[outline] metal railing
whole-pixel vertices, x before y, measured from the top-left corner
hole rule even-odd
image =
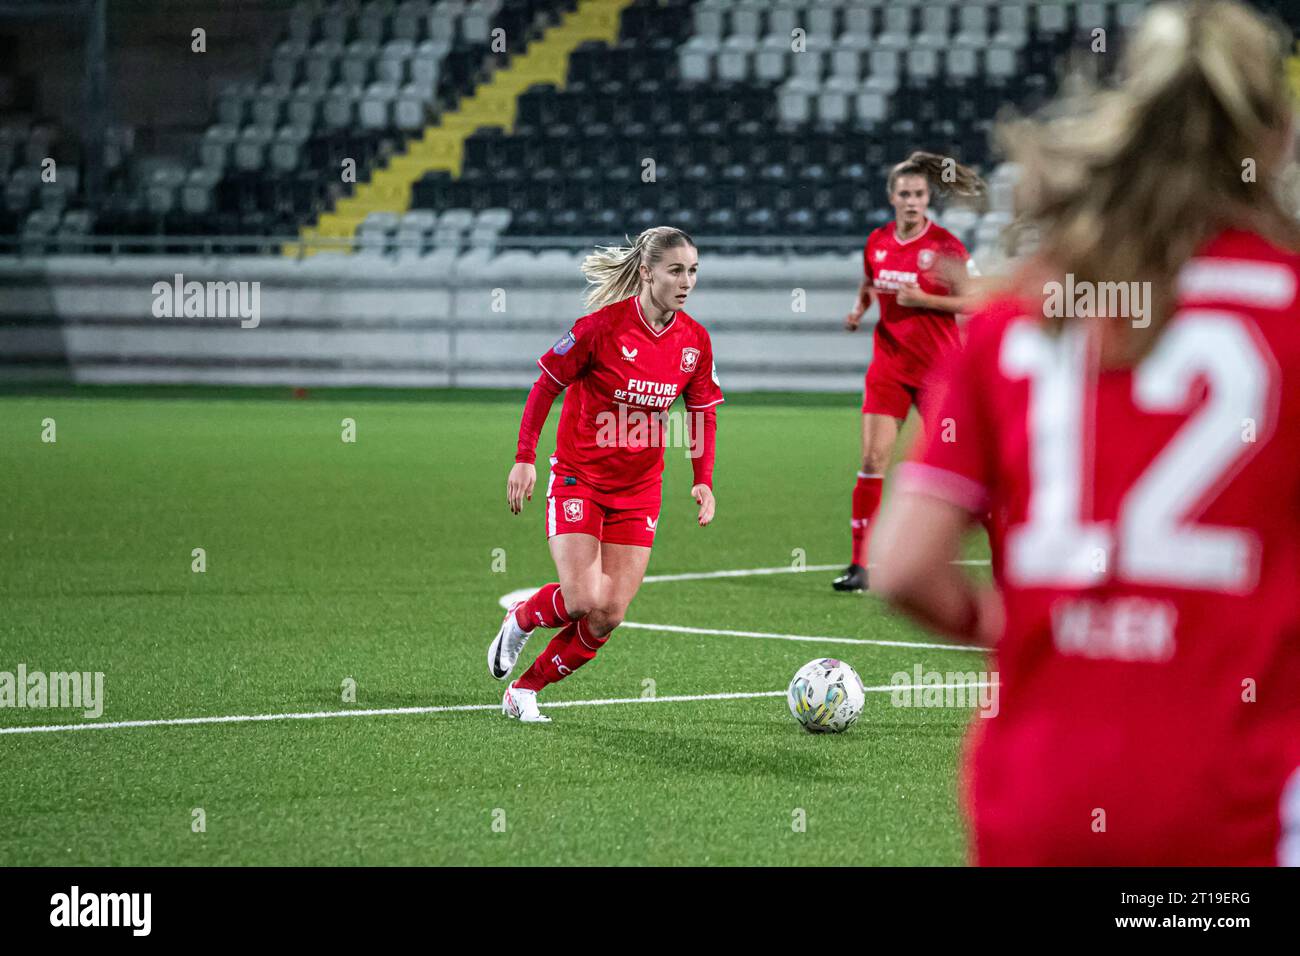
[[[623,245],[627,239],[622,235],[497,236],[491,243],[467,238],[457,243],[393,236],[380,243],[359,236],[341,237],[259,236],[221,235],[74,235],[68,234],[28,235],[0,235],[0,255],[35,258],[57,255],[107,255],[111,257],[147,254],[193,255],[276,255],[301,259],[316,253],[336,253],[392,256],[411,250],[431,253],[440,249],[452,249],[460,254],[480,247],[496,253],[509,250],[586,250],[598,245]],[[774,253],[792,255],[819,252],[855,252],[861,249],[868,231],[865,227],[862,236],[755,236],[695,235],[695,240],[700,251],[720,250]]]

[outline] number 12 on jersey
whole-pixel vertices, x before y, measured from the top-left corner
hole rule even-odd
[[[999,357],[1000,370],[1007,378],[1029,380],[1028,418],[1030,489],[1026,522],[1008,531],[1004,572],[1020,586],[1087,588],[1113,578],[1124,583],[1240,593],[1253,586],[1258,544],[1251,530],[1196,523],[1188,517],[1260,447],[1243,439],[1243,422],[1258,422],[1261,440],[1274,366],[1239,317],[1224,311],[1194,310],[1175,315],[1153,349],[1133,370],[1131,399],[1136,413],[1176,413],[1187,405],[1191,388],[1202,377],[1208,384],[1208,396],[1125,492],[1114,522],[1084,521],[1084,467],[1088,464],[1084,434],[1089,390],[1090,340],[1086,326],[1074,325],[1055,337],[1026,320],[1006,330]]]

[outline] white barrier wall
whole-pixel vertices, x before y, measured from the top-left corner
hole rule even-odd
[[[0,381],[68,380],[89,383],[183,383],[317,386],[524,387],[537,377],[535,361],[585,311],[579,253],[545,252],[466,253],[400,259],[323,255],[302,261],[279,257],[73,256],[0,260]],[[706,250],[688,312],[709,329],[724,386],[739,390],[859,390],[869,355],[872,316],[852,335],[841,328],[861,277],[861,254],[805,256],[711,255]],[[250,318],[222,317],[205,297],[199,315],[165,315],[178,272],[186,283],[242,283]]]

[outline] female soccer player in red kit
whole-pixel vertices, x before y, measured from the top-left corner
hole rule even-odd
[[[872,358],[866,375],[863,400],[862,461],[852,496],[852,558],[846,571],[832,582],[837,591],[856,591],[868,588],[868,527],[881,501],[884,473],[890,461],[901,424],[914,403],[930,428],[927,379],[949,350],[958,346],[956,314],[974,303],[972,297],[954,294],[941,277],[941,270],[954,261],[970,268],[970,256],[958,238],[927,218],[932,190],[975,196],[985,188],[976,173],[947,157],[916,151],[890,171],[886,190],[896,213],[895,222],[872,231],[864,249],[864,277],[857,300],[844,325],[853,332],[873,300],[880,303],[880,319],[875,328]]]
[[[511,607],[488,650],[489,671],[496,680],[507,679],[534,628],[562,628],[529,669],[505,690],[503,713],[525,722],[549,721],[538,711],[537,692],[591,660],[622,619],[644,576],[659,519],[664,449],[648,419],[661,423],[678,396],[684,397],[694,477],[691,493],[699,507],[698,524],[707,527],[715,513],[712,479],[717,404],[723,401],[708,332],[681,309],[696,282],[698,255],[692,239],[678,228],[656,227],[641,233],[630,248],[603,249],[584,260],[583,271],[592,285],[587,301],[596,311],[580,319],[538,362],[542,372],[530,392],[521,423],[515,464],[508,477],[507,500],[516,514],[535,487],[535,448],[553,399],[567,388],[547,485],[546,531],[559,579]]]
[[[958,638],[993,643],[1001,697],[997,717],[973,720],[966,748],[963,794],[977,863],[996,865],[1300,865],[1300,227],[1280,198],[1282,171],[1293,155],[1293,109],[1284,64],[1290,37],[1235,0],[1153,6],[1131,40],[1118,89],[1082,95],[1043,120],[1014,123],[1004,131],[1011,158],[1021,164],[1020,211],[1043,239],[1039,252],[1014,275],[1012,289],[973,317],[939,399],[940,414],[954,418],[954,441],[932,435],[906,469],[875,534],[884,555],[873,582],[886,597],[930,627]],[[992,502],[1005,519],[1000,594],[979,588],[952,563],[965,525]]]

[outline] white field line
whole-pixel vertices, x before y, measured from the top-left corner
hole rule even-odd
[[[686,626],[635,623],[623,621],[618,627],[655,631],[705,635],[718,635],[817,643],[829,643],[959,651],[983,653],[987,651],[985,647],[966,645],[848,638],[844,637],[800,635],[752,631],[698,628]]]
[[[845,566],[841,564],[817,565],[801,567],[783,566],[764,568],[721,570],[706,572],[692,572],[663,575],[648,575],[643,578],[643,584],[781,574],[795,574],[836,570],[842,570]],[[538,587],[516,589],[502,596],[498,602],[502,609],[506,609],[513,603],[526,599],[536,592]],[[986,559],[965,559],[951,562],[956,565],[971,566],[987,566],[991,563]],[[869,563],[868,568],[877,566]]]
[[[643,583],[653,583],[764,575],[772,574],[817,572],[833,570],[843,570],[845,566],[841,564],[830,564],[799,567],[783,566],[764,568],[725,570],[708,572],[693,572],[665,575],[650,575],[643,578]],[[987,559],[955,560],[955,565],[986,566],[991,563]],[[867,568],[878,567],[873,563],[868,563]]]
[[[462,705],[250,715],[237,715],[18,727],[0,727],[0,735],[92,730],[321,719],[370,716],[412,715],[496,710],[500,704]],[[620,626],[655,631],[786,640],[799,642],[832,643],[982,652],[984,648],[945,644],[858,639],[827,636],[792,635],[762,632],[696,628],[683,626],[644,624],[624,621]],[[623,698],[548,703],[546,707],[594,706],[645,703],[664,703],[782,696],[784,691],[675,696],[648,698]],[[841,565],[820,565],[801,568],[786,567],[728,570],[645,577],[643,583],[735,577],[838,569]],[[499,602],[502,608],[530,596],[536,588],[518,590],[503,596]],[[867,692],[883,692],[914,689],[908,686],[868,687]],[[954,564],[987,565],[988,560],[955,561]],[[929,685],[944,688],[958,685]]]
[[[685,626],[652,624],[624,621],[618,626],[625,628],[704,635],[731,636],[815,643],[829,643],[962,651],[969,652],[984,652],[986,648],[953,644],[859,639],[843,637],[801,635],[766,632],[700,628]],[[799,573],[840,569],[843,565],[819,565],[802,568],[780,567],[699,572],[645,577],[642,583],[652,583],[786,573]],[[501,597],[498,603],[504,609],[533,595],[537,588],[514,590]],[[967,565],[989,565],[988,560],[961,560],[952,563]]]
[[[0,727],[0,735],[181,726],[380,716],[438,714],[443,713],[497,711],[502,706],[498,703],[440,706],[366,709],[274,714],[216,716],[74,724]],[[547,702],[545,709],[570,707],[668,703],[783,697],[787,691],[772,691],[600,699]],[[961,684],[893,685],[866,687],[866,692],[873,693],[934,689],[976,688],[990,686],[987,682],[970,682]]]

